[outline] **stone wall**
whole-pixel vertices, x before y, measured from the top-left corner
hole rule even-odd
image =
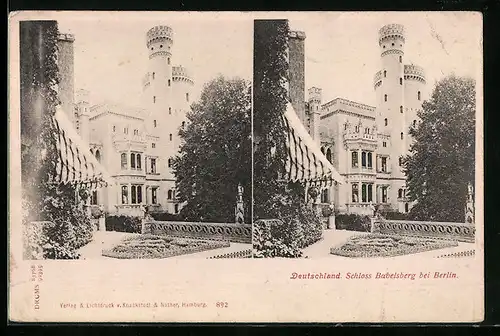
[[[443,239],[455,240],[464,242],[475,243],[475,229],[474,224],[449,222],[436,222],[418,221],[396,220],[377,220],[372,226],[372,231],[387,234],[393,234],[410,235]]]
[[[143,224],[142,234],[147,233],[157,235],[164,235],[187,238],[218,240],[225,240],[233,242],[250,244],[252,240],[252,225],[248,224],[209,223],[193,222],[178,222],[156,221],[148,221]]]

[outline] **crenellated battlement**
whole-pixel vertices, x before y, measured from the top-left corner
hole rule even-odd
[[[319,104],[321,103],[322,97],[322,88],[312,87],[308,89],[308,92],[309,102],[315,102]]]
[[[305,32],[301,31],[290,31],[289,36],[289,38],[294,38],[303,40],[307,37],[306,36]]]
[[[423,68],[419,66],[411,64],[412,65],[404,65],[404,79],[407,80],[415,80],[420,81],[424,83],[426,82],[425,72]]]
[[[58,40],[61,41],[74,42],[75,40],[75,38],[73,34],[65,33],[59,33],[58,36]]]
[[[194,84],[194,82],[189,72],[186,67],[180,66],[173,66],[172,69],[172,77],[173,81],[185,81]]]
[[[391,39],[400,39],[405,40],[405,30],[403,25],[399,24],[390,24],[383,26],[379,31],[379,44],[381,44],[385,41]]]
[[[376,88],[381,85],[382,79],[382,72],[380,69],[379,72],[378,70],[374,76],[374,84],[375,88]]]
[[[156,26],[152,28],[147,32],[147,47],[150,48],[150,46],[154,43],[166,41],[173,43],[173,29],[167,26]]]

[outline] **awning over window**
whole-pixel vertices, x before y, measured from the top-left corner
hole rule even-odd
[[[288,180],[294,182],[304,182],[313,185],[330,185],[334,182],[343,183],[344,179],[327,159],[321,151],[319,146],[312,138],[298,117],[290,102],[284,115],[285,123],[287,130],[287,140],[288,156],[286,164],[286,172]]]
[[[89,188],[94,188],[112,183],[112,178],[89,150],[89,144],[84,141],[76,131],[62,109],[58,106],[54,118],[54,122],[57,132],[56,137],[57,141],[58,157],[55,180],[59,183],[86,184]]]

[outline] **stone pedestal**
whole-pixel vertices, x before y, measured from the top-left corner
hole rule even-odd
[[[380,223],[380,219],[378,217],[374,216],[369,218],[371,223],[370,228],[370,232],[372,233],[376,233],[380,232],[379,223]]]
[[[335,223],[335,214],[334,216],[333,214],[328,217],[328,226],[327,228],[331,230],[336,230]]]
[[[102,216],[99,219],[98,226],[98,230],[101,231],[106,231],[105,218],[106,217]]]

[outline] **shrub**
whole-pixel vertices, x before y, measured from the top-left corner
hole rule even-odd
[[[181,215],[165,212],[151,212],[150,214],[153,219],[159,221],[180,221],[182,220],[180,216]]]
[[[131,233],[141,233],[142,225],[141,218],[137,217],[121,215],[117,216],[114,215],[106,217],[105,223],[106,227],[106,231],[126,232]]]
[[[395,211],[381,211],[380,214],[382,217],[388,220],[405,220],[409,219],[409,218],[408,214],[403,213]]]
[[[369,216],[363,216],[356,214],[338,214],[335,219],[335,223],[336,229],[354,231],[369,232],[371,224]]]
[[[298,238],[294,236],[297,234],[297,230],[290,230],[284,222],[279,220],[257,220],[253,226],[253,257],[256,258],[282,257],[289,258],[295,258],[303,256],[298,244]],[[281,236],[280,238],[276,238],[276,236]]]

